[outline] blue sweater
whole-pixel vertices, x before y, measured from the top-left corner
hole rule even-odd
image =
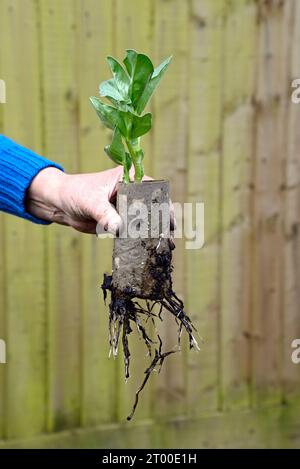
[[[0,135],[0,210],[23,218],[39,224],[48,224],[50,223],[35,217],[26,211],[25,202],[26,192],[34,177],[43,169],[50,166],[63,170],[62,167],[52,162],[17,144],[4,136]]]

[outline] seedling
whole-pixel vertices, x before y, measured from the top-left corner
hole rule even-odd
[[[95,109],[103,124],[113,131],[112,143],[104,148],[106,153],[115,163],[123,166],[124,170],[123,182],[119,183],[117,194],[117,211],[120,207],[120,200],[126,197],[128,205],[132,207],[137,201],[143,203],[146,208],[146,237],[125,237],[119,236],[114,239],[114,247],[112,269],[112,275],[105,274],[102,286],[105,301],[108,290],[110,294],[109,317],[109,334],[110,352],[116,357],[120,341],[123,347],[125,371],[125,377],[129,379],[130,356],[128,335],[135,329],[145,343],[148,353],[152,360],[145,372],[145,378],[136,393],[136,397],[129,420],[133,417],[140,394],[153,370],[160,369],[166,357],[180,349],[181,334],[184,329],[188,335],[190,348],[199,348],[193,334],[194,326],[185,312],[183,303],[176,295],[172,287],[172,251],[175,247],[170,235],[170,230],[166,229],[169,225],[169,181],[142,181],[144,174],[143,159],[144,153],[141,147],[141,137],[151,129],[152,117],[150,113],[142,114],[154,91],[171,61],[170,56],[155,69],[149,57],[128,49],[124,61],[125,69],[113,57],[108,57],[108,62],[114,78],[100,84],[100,96],[107,98],[111,104],[106,104],[96,97],[90,98]],[[162,350],[162,341],[154,321],[163,320],[163,310],[168,311],[174,318],[178,325],[178,348],[166,352]],[[163,224],[159,217],[153,219],[150,215],[155,204],[167,206],[167,225]],[[125,232],[135,219],[134,214],[127,212]],[[135,180],[131,183],[129,173],[133,164],[135,172]],[[154,327],[154,338],[150,335],[147,326],[150,322]],[[159,233],[153,237],[152,233]]]
[[[106,104],[96,97],[91,97],[90,99],[102,123],[108,128],[113,130],[112,142],[104,148],[105,152],[115,163],[124,167],[123,182],[130,183],[129,170],[133,164],[135,169],[135,182],[141,182],[144,175],[144,168],[143,164],[144,152],[141,146],[141,136],[147,133],[152,128],[152,113],[141,115],[169,65],[172,57],[167,58],[156,69],[147,55],[138,53],[133,50],[127,50],[127,54],[123,62],[124,67],[114,58],[109,56],[107,59],[113,78],[101,83],[99,87],[100,96],[106,98],[112,104]]]

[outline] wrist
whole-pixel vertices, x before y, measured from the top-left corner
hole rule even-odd
[[[27,191],[26,198],[26,207],[28,212],[35,216],[48,221],[52,221],[56,211],[60,209],[61,194],[66,175],[63,171],[54,167],[47,167],[39,172],[32,181]]]

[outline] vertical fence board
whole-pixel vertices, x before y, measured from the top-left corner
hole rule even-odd
[[[31,225],[26,221],[8,216],[5,220],[6,296],[6,331],[7,349],[6,382],[7,388],[5,406],[6,412],[5,434],[8,438],[29,436],[43,431],[45,427],[45,294],[43,263],[44,252],[42,227]],[[0,37],[2,60],[2,69],[9,92],[5,107],[3,133],[38,152],[41,148],[41,116],[39,102],[38,47],[36,17],[33,1],[27,0],[17,4],[12,1],[3,1],[1,5],[1,16]]]
[[[5,240],[4,231],[5,227],[4,222],[4,216],[0,213],[0,250],[1,248],[0,257],[0,293],[1,297],[0,302],[0,340],[4,340],[6,344],[6,329],[5,325],[6,319],[6,291],[5,272]],[[6,374],[6,364],[0,363],[0,440],[5,437],[5,404],[6,384],[5,380]],[[0,134],[2,131],[2,109],[0,104]],[[0,58],[0,72],[1,70],[1,56]]]
[[[98,239],[94,236],[83,235],[81,240],[82,246],[82,349],[82,400],[81,423],[85,426],[114,420],[116,416],[116,388],[115,384],[116,362],[108,359],[109,346],[108,341],[108,306],[104,304],[100,287],[104,272],[110,273],[111,265],[112,243],[110,239]],[[98,84],[107,77],[107,68],[104,63],[104,57],[112,53],[112,3],[108,0],[100,3],[96,0],[77,0],[79,66],[78,71],[80,119],[80,172],[88,172],[104,170],[111,167],[111,162],[103,151],[104,146],[108,143],[110,134],[101,124],[89,101],[89,96],[98,94]]]
[[[0,217],[0,287],[0,340],[6,340],[5,317],[6,319],[6,296],[5,273],[5,235],[4,237],[5,221],[4,216],[1,212]],[[0,440],[4,438],[5,434],[5,374],[6,366],[0,363]],[[2,50],[2,44],[3,38],[0,33],[0,79],[5,80],[3,69]],[[4,103],[0,104],[0,134],[3,134],[4,124],[3,120],[4,118]],[[4,12],[4,4],[0,3],[0,17],[3,18]],[[1,26],[1,19],[0,24]]]
[[[282,275],[283,263],[282,208],[283,166],[284,158],[282,145],[286,128],[284,124],[282,109],[283,103],[287,98],[286,93],[288,68],[285,62],[285,39],[289,33],[285,26],[285,18],[282,3],[273,1],[266,4],[260,1],[259,30],[259,42],[258,47],[259,53],[257,87],[255,99],[256,111],[256,142],[254,219],[254,269],[253,273],[254,287],[254,297],[252,317],[253,383],[253,402],[258,405],[280,402],[282,392],[281,387],[282,364],[281,359],[282,336],[283,332],[281,320],[282,312]]]
[[[300,78],[300,56],[299,52],[300,36],[300,4],[295,0],[292,2],[292,19],[290,22],[290,47],[288,51],[291,57],[291,63],[287,84],[287,95],[286,99],[289,104],[289,109],[287,135],[287,143],[286,147],[287,155],[285,179],[285,198],[284,213],[285,255],[284,284],[285,288],[284,295],[284,324],[283,363],[284,395],[285,399],[290,403],[295,395],[299,395],[300,370],[298,365],[292,362],[291,357],[292,351],[291,344],[293,340],[300,338],[300,324],[299,315],[300,293],[299,278],[300,280],[300,157],[299,153],[300,145],[300,134],[299,130],[300,114],[300,104],[292,103],[290,97],[295,88],[291,88],[292,81],[296,78]]]
[[[224,72],[222,160],[221,228],[222,232],[221,267],[221,335],[222,403],[225,408],[241,406],[247,406],[249,401],[249,333],[250,255],[249,251],[250,229],[250,188],[252,169],[252,146],[254,112],[252,105],[255,71],[256,26],[257,8],[255,3],[244,0],[237,3],[234,8],[228,7],[226,18],[224,46]]]
[[[187,395],[190,415],[195,415],[216,409],[218,404],[219,381],[218,358],[219,292],[219,199],[221,119],[222,93],[222,53],[224,0],[192,2],[190,13],[190,45],[189,74],[187,84],[189,91],[188,111],[189,115],[188,196],[190,202],[205,202],[205,245],[203,249],[187,251],[187,308],[196,324],[203,341],[200,354],[190,353],[188,365],[189,369],[187,385]]]
[[[80,390],[81,366],[80,348],[81,336],[81,289],[80,234],[64,227],[54,226],[49,229],[47,256],[48,280],[48,317],[49,321],[48,340],[48,399],[48,429],[51,430],[77,426],[79,422],[79,412],[81,400]],[[76,38],[75,5],[74,1],[40,1],[41,43],[43,54],[43,66],[42,70],[45,108],[45,142],[46,156],[62,163],[66,171],[71,173],[78,171],[78,143],[79,121],[76,59],[78,55]]]
[[[186,166],[187,155],[186,138],[188,121],[187,108],[187,94],[188,38],[188,3],[175,0],[165,2],[159,0],[155,1],[155,29],[154,33],[155,41],[155,66],[169,56],[174,56],[153,100],[154,106],[154,123],[153,136],[154,140],[153,155],[153,176],[158,179],[168,179],[170,183],[171,198],[174,202],[182,204],[186,201]],[[182,351],[167,358],[160,374],[156,380],[155,411],[157,416],[162,417],[184,413],[185,399],[185,341],[183,337]],[[183,239],[175,239],[176,248],[173,252],[173,288],[180,299],[185,300],[185,252]],[[178,333],[178,326],[167,310],[163,312],[164,321],[161,334],[165,351],[176,348]]]

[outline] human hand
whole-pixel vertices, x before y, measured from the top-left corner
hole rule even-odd
[[[96,227],[98,223],[104,230],[115,234],[121,226],[122,221],[113,204],[115,203],[118,182],[122,180],[123,172],[123,166],[118,166],[114,168],[100,172],[92,173],[69,175],[53,167],[49,167],[39,172],[32,182],[27,192],[26,205],[28,212],[41,219],[69,226],[81,232],[96,234]],[[152,179],[145,175],[144,180]]]
[[[105,230],[115,234],[121,223],[121,219],[112,203],[116,197],[117,184],[122,179],[123,173],[123,168],[120,166],[103,172],[70,175],[65,173],[60,170],[53,167],[49,167],[39,172],[32,182],[27,192],[26,208],[33,215],[41,219],[65,225],[70,226],[81,232],[90,233],[96,233],[96,227],[98,222]]]

